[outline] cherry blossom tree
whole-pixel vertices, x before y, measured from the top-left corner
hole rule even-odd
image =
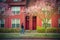
[[[0,3],[0,18],[5,18],[12,15],[11,14],[9,11],[10,11],[9,5],[8,7],[8,4],[4,3]]]
[[[43,22],[44,23],[45,23],[44,27],[46,28],[49,20],[54,16],[56,15],[56,8],[55,4],[56,4],[54,0],[39,0],[34,3],[34,2],[31,3],[30,1],[30,5],[32,4],[32,6],[29,6],[28,7],[26,10],[27,14],[28,12],[30,16],[31,15],[39,17]]]

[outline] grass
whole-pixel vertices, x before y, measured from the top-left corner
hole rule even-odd
[[[0,38],[18,38],[20,34],[10,33],[1,33],[0,36]]]
[[[58,33],[27,33],[23,34],[19,33],[0,33],[0,38],[60,38],[60,34]]]

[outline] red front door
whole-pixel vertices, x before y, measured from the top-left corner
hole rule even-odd
[[[36,30],[36,16],[33,16],[32,19],[32,30]]]
[[[25,30],[29,30],[29,16],[26,16],[25,19]]]

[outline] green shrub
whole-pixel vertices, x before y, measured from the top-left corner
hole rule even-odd
[[[57,28],[57,33],[60,33],[60,28]]]
[[[36,29],[38,33],[45,33],[45,28],[43,27],[37,26],[37,29]]]
[[[36,29],[38,33],[58,33],[56,32],[60,33],[60,28],[56,29],[58,28],[50,27],[45,28],[43,27],[37,26],[37,29]]]
[[[5,31],[5,29],[1,28],[0,31],[0,33]]]
[[[0,28],[0,33],[16,33],[20,32],[20,29],[14,28]]]
[[[46,32],[49,33],[56,33],[56,31],[57,33],[56,28],[48,27],[50,28],[46,28]]]

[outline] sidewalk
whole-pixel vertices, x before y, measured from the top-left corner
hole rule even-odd
[[[60,33],[23,33],[25,34],[17,33],[0,33],[0,38],[60,38]]]

